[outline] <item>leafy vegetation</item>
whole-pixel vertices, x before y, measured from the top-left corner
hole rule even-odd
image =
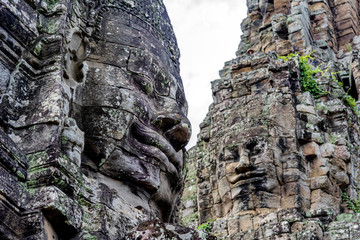
[[[210,233],[212,227],[211,224],[213,221],[211,218],[210,220],[203,224],[202,224],[196,228],[199,230],[201,229],[208,233]]]
[[[352,108],[354,112],[358,115],[359,115],[357,108],[356,101],[352,96],[347,93],[349,92],[346,92],[344,97],[343,100],[345,104]]]
[[[323,91],[318,85],[314,77],[315,74],[321,72],[320,68],[313,69],[311,65],[309,63],[309,59],[314,59],[309,55],[305,55],[307,56],[299,56],[299,64],[301,75],[300,77],[302,90],[306,92],[308,91],[316,98],[322,97],[323,96],[329,94],[329,92],[327,91]]]
[[[318,67],[314,69],[309,63],[309,59],[313,59],[313,57],[309,54],[301,57],[299,53],[292,53],[286,56],[279,56],[277,57],[286,61],[292,60],[298,58],[299,60],[299,66],[301,75],[300,77],[300,81],[301,87],[304,92],[309,92],[315,97],[313,98],[318,98],[326,95],[330,93],[327,91],[323,91],[319,86],[314,77],[314,75],[318,73],[322,73],[322,70]]]
[[[343,103],[353,109],[354,112],[358,115],[359,115],[356,104],[356,100],[350,95],[348,93],[350,90],[350,88],[349,88],[342,99]],[[337,72],[333,73],[331,73],[331,77],[334,82],[338,84],[342,89],[343,87],[343,83],[337,80],[336,76]]]
[[[345,189],[342,194],[343,201],[345,202],[346,206],[349,210],[351,210],[355,213],[360,213],[360,199],[358,194],[358,198],[352,199],[347,195]]]
[[[301,75],[300,80],[302,91],[306,92],[310,92],[314,98],[318,98],[326,95],[330,93],[330,92],[322,90],[319,86],[314,77],[315,74],[319,73],[323,76],[329,79],[331,75],[331,80],[338,84],[343,89],[343,83],[337,80],[336,76],[337,72],[331,73],[329,76],[329,68],[325,69],[326,70],[321,70],[319,66],[315,68],[313,68],[308,61],[313,59],[310,52],[310,54],[301,57],[299,53],[292,53],[286,56],[278,56],[278,58],[284,60],[282,61],[287,61],[297,59],[299,60],[299,66]],[[356,104],[356,100],[350,95],[348,93],[350,89],[348,89],[345,93],[341,100],[342,100],[344,104],[348,106],[358,115],[359,115]]]

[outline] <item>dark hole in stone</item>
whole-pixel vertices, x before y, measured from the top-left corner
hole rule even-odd
[[[287,148],[286,139],[280,138],[278,144],[278,145],[282,151],[282,152],[286,152],[285,151]]]
[[[61,211],[55,208],[45,208],[47,209],[43,209],[44,216],[47,218],[53,227],[56,233],[59,237],[59,239],[70,239],[74,237],[77,232],[75,228],[72,226],[68,224],[67,219],[61,212]],[[55,240],[54,236],[53,237]]]
[[[257,142],[255,141],[250,141],[252,142],[248,143],[246,147],[250,152],[251,154],[253,152],[257,144]]]
[[[143,210],[143,207],[141,206],[136,206],[135,208],[139,210]]]
[[[351,87],[348,93],[350,95],[357,101],[358,99],[358,93],[356,88],[355,81],[352,75],[351,78]]]
[[[346,92],[357,101],[358,99],[358,93],[356,88],[355,81],[352,75],[350,76],[344,76],[340,77],[342,82],[343,82],[343,87],[345,91]]]
[[[288,33],[287,29],[282,30],[284,31],[278,32],[278,36],[282,39],[284,40],[288,40]]]
[[[324,120],[323,120],[319,122],[318,125],[319,129],[322,131],[326,131],[327,127],[326,128],[326,124]]]

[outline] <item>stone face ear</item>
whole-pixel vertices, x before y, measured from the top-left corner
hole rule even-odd
[[[69,118],[65,120],[65,126],[62,133],[61,140],[61,147],[64,152],[70,160],[74,162],[76,165],[80,167],[81,163],[81,155],[83,151],[85,142],[84,139],[84,132],[81,131],[78,127],[75,120],[71,118]]]

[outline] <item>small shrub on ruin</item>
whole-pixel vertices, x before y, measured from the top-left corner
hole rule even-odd
[[[210,224],[214,221],[211,219],[205,223],[202,224],[197,227],[197,230],[203,230],[208,233],[210,233],[212,227],[211,225],[213,224]]]
[[[292,53],[286,56],[277,56],[284,61],[288,61],[296,59],[300,60],[299,61],[299,66],[301,75],[300,78],[300,82],[302,91],[306,92],[310,92],[314,98],[318,98],[329,94],[330,92],[322,90],[319,86],[314,77],[315,74],[319,73],[324,76],[330,80],[331,75],[331,80],[338,84],[343,89],[343,83],[337,80],[336,76],[337,72],[328,74],[329,68],[323,71],[320,67],[314,68],[309,64],[309,60],[313,59],[311,53],[307,55],[301,57],[299,53]],[[348,93],[350,89],[345,92],[345,94],[341,99],[346,106],[350,107],[358,116],[359,114],[357,109],[356,100],[350,95]]]
[[[345,202],[346,206],[349,210],[351,210],[355,213],[360,213],[360,196],[357,197],[359,198],[352,199],[347,195],[345,190],[343,190],[342,197],[343,201]]]

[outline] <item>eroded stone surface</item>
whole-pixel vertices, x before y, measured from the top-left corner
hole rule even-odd
[[[340,1],[266,0],[253,1],[248,0],[248,15],[241,25],[243,33],[235,59],[228,61],[220,72],[220,79],[212,81],[213,102],[206,117],[200,126],[201,130],[190,161],[196,163],[197,175],[198,224],[204,223],[212,219],[213,231],[219,233],[219,238],[230,239],[339,239],[329,233],[336,215],[347,211],[341,195],[344,191],[352,198],[356,198],[359,178],[359,128],[358,115],[344,102],[345,90],[357,101],[359,96],[358,79],[358,22],[359,6],[358,1],[348,0]],[[312,53],[311,66],[323,69],[324,73],[313,75],[321,89],[330,93],[316,99],[308,92],[303,92],[300,83],[302,73],[297,58],[285,61],[278,57],[297,52],[302,55]],[[344,227],[340,227],[341,231],[349,231]],[[312,211],[311,218],[306,212]],[[334,81],[334,77],[343,87]]]
[[[157,217],[164,222],[176,223],[177,219],[177,207],[183,183],[183,168],[184,148],[191,134],[190,123],[186,117],[187,105],[179,72],[179,52],[171,24],[162,1],[148,0],[95,1],[35,0],[11,1],[1,0],[0,5],[0,152],[0,205],[0,239],[122,239],[128,231],[141,222]]]

